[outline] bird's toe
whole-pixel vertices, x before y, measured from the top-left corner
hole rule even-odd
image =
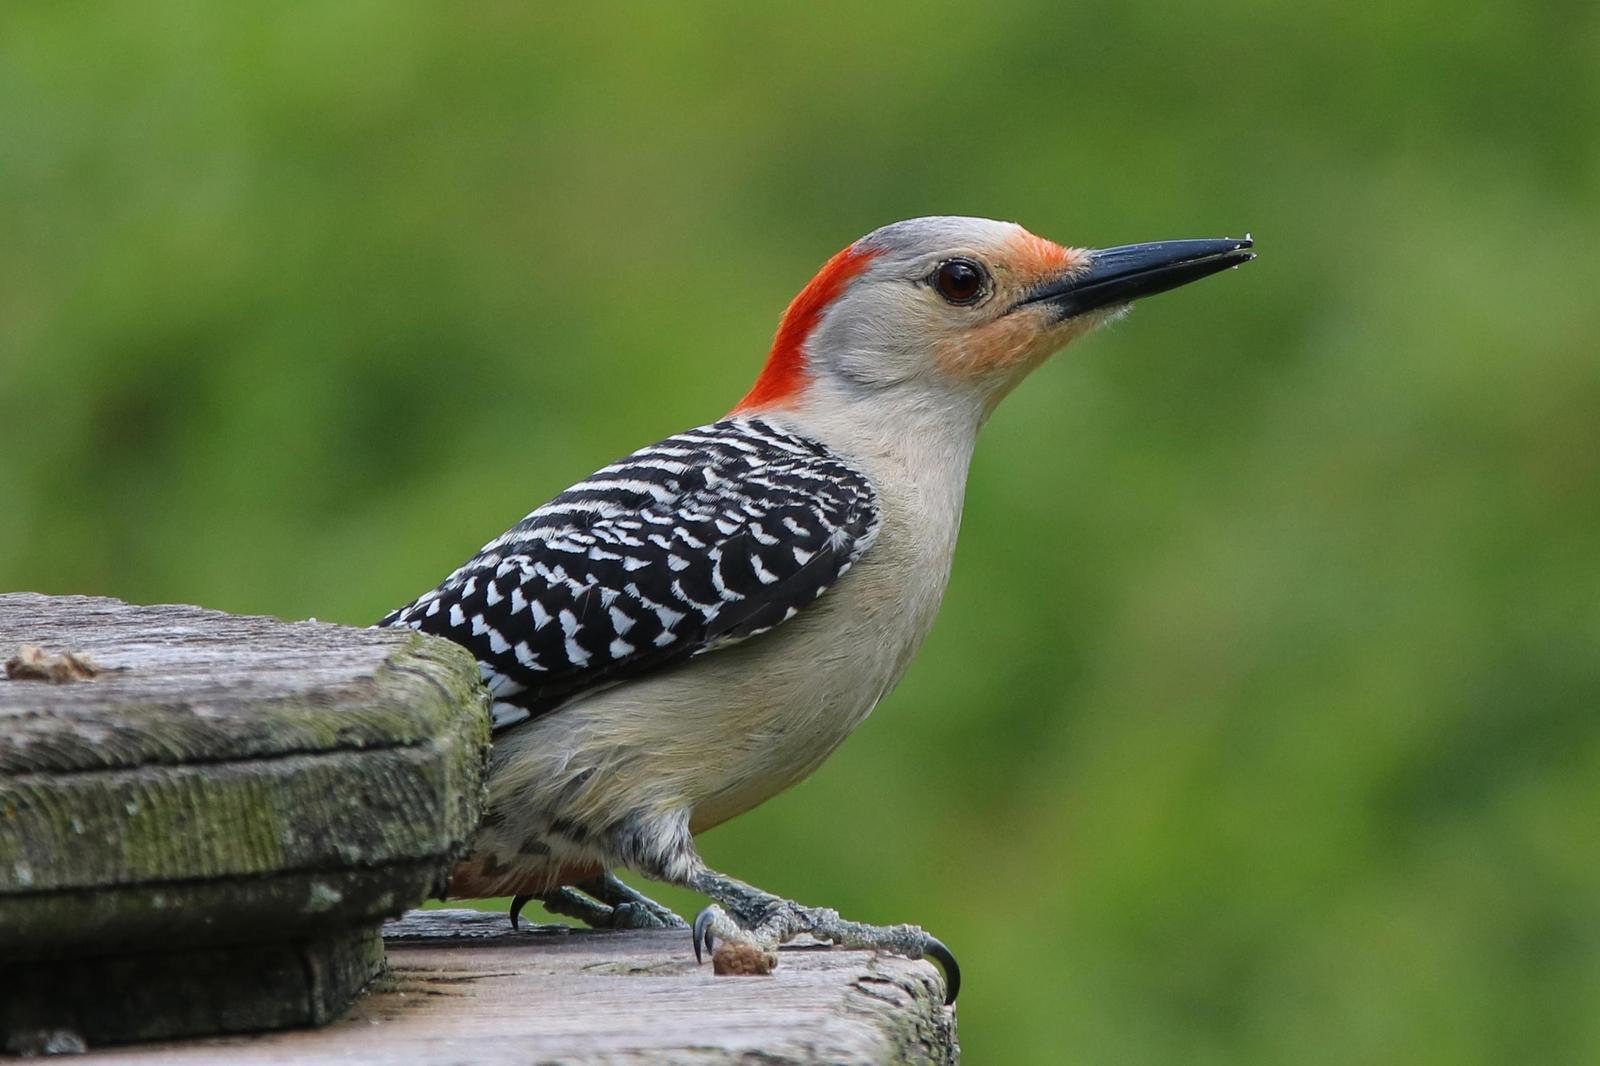
[[[961,983],[961,971],[953,952],[938,938],[928,935],[923,951],[924,957],[933,960],[943,970],[946,988],[945,1005],[953,1005],[959,992]]]

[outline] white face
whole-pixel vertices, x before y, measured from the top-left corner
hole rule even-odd
[[[811,367],[865,388],[880,389],[907,383],[976,394],[990,407],[1056,350],[1119,313],[1117,308],[1066,318],[1050,302],[1026,302],[1040,290],[1088,271],[1089,252],[1061,247],[1011,223],[967,217],[929,217],[894,223],[860,239],[844,254],[854,275],[822,315],[805,346]]]

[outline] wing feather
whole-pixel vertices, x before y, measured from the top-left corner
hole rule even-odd
[[[734,418],[679,434],[612,464],[535,511],[479,551],[435,589],[382,619],[380,626],[403,626],[453,639],[472,650],[494,695],[496,729],[510,728],[583,695],[765,633],[816,602],[870,547],[878,528],[877,500],[869,479],[818,442],[784,431],[760,419]]]

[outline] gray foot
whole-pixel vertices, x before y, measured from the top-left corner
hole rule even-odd
[[[509,913],[513,927],[518,929],[521,910],[528,901],[537,899],[549,913],[576,919],[593,928],[610,928],[614,909],[570,887],[561,887],[539,895],[530,894],[514,896]]]
[[[699,913],[692,928],[696,958],[712,951],[716,940],[748,942],[762,948],[773,948],[803,933],[848,948],[877,950],[912,958],[930,958],[943,969],[946,981],[946,1004],[953,1003],[960,989],[960,970],[952,952],[940,941],[914,925],[874,926],[842,919],[834,909],[808,907],[770,894],[726,876],[707,871],[692,879],[689,887],[718,901]]]
[[[688,924],[676,913],[639,892],[609,873],[582,883],[578,886],[583,891],[612,907],[611,929],[629,929],[688,928]]]
[[[513,927],[518,928],[521,910],[530,900],[538,899],[549,913],[573,918],[592,928],[617,930],[632,929],[688,928],[687,923],[674,912],[643,895],[609,873],[580,883],[577,887],[561,887],[539,895],[518,895],[513,898],[509,914]]]

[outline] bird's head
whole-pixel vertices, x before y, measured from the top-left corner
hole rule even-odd
[[[868,395],[892,390],[967,400],[984,415],[1033,368],[1072,340],[1121,314],[1132,300],[1170,289],[1254,258],[1251,239],[1169,241],[1096,250],[1061,246],[1011,223],[978,218],[943,216],[904,220],[876,230],[835,255],[794,299],[783,317],[763,373],[736,411],[745,412],[796,405],[821,386],[833,394]]]

